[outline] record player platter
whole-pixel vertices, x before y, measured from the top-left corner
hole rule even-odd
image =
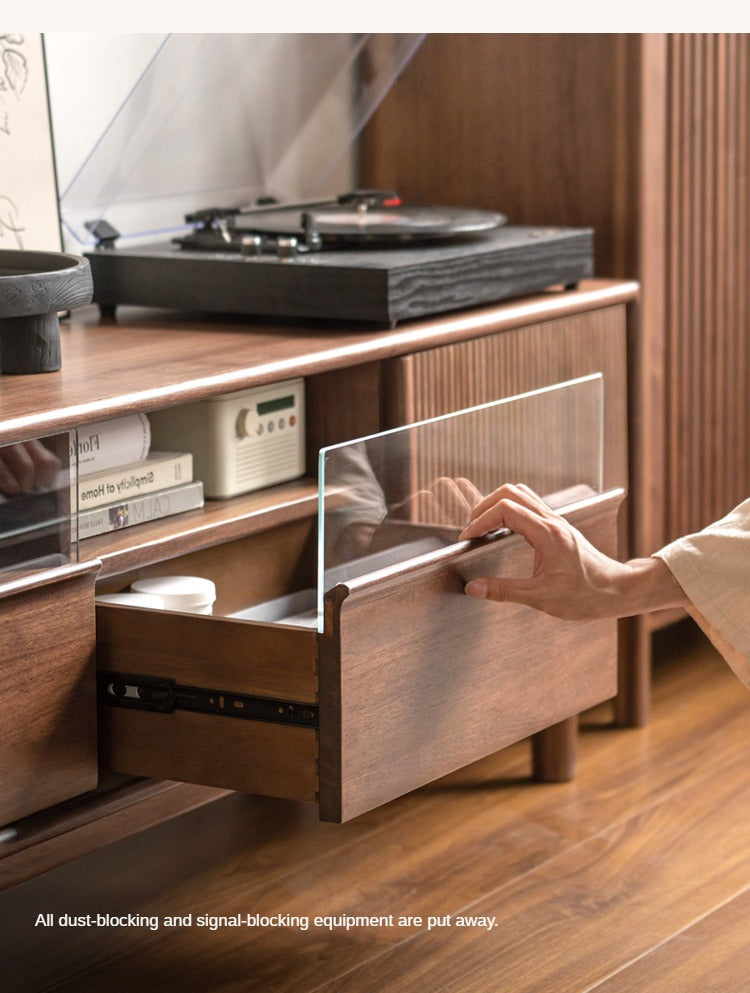
[[[399,321],[498,301],[560,284],[568,288],[593,274],[593,232],[587,228],[516,227],[507,225],[502,213],[468,208],[405,207],[394,192],[367,191],[318,202],[286,206],[275,204],[247,209],[204,209],[186,217],[193,230],[172,242],[125,249],[113,247],[117,232],[106,232],[106,221],[90,225],[100,239],[98,250],[88,253],[94,284],[94,299],[106,313],[123,304],[275,317],[369,321],[391,326]]]
[[[315,251],[323,247],[357,247],[366,243],[388,245],[399,243],[452,239],[499,227],[507,221],[499,212],[460,207],[449,208],[417,205],[405,206],[393,191],[356,191],[331,200],[289,205],[275,204],[235,210],[206,209],[187,216],[186,220],[195,225],[194,230],[174,240],[184,248],[276,252],[281,238],[294,238],[293,252]]]
[[[329,239],[353,243],[363,240],[416,240],[445,238],[492,229],[505,223],[505,216],[494,212],[461,208],[437,208],[424,206],[365,208],[353,206],[339,206],[308,211],[306,218],[304,212],[298,224],[293,223],[299,214],[290,215],[289,211],[282,210],[252,215],[238,215],[234,220],[233,228],[238,234],[248,232],[303,234],[306,223],[311,224],[325,242]]]

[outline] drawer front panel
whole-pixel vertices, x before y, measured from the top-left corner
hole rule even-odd
[[[72,566],[58,578],[39,586],[16,584],[14,591],[0,591],[3,616],[3,633],[0,642],[0,696],[2,703],[0,726],[0,824],[6,824],[94,788],[97,783],[95,661],[95,639],[93,593],[96,564],[86,567]]]
[[[616,695],[617,638],[615,621],[579,622],[560,621],[521,606],[473,600],[463,593],[465,581],[475,575],[528,575],[532,566],[530,549],[520,537],[511,536],[460,554],[453,560],[356,589],[338,603],[331,597],[331,625],[337,636],[323,640],[321,651],[321,816],[343,821]],[[598,547],[614,555],[616,549],[616,511],[620,494],[570,516]]]

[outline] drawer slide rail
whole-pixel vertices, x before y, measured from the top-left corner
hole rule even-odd
[[[99,699],[102,704],[132,709],[153,711],[166,714],[181,710],[233,718],[315,728],[319,726],[318,707],[310,704],[217,690],[178,685],[169,678],[99,672]]]

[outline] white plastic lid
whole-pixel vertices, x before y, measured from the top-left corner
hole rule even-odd
[[[213,604],[216,598],[216,588],[214,582],[206,578],[189,576],[163,576],[140,579],[131,584],[131,590],[138,593],[152,594],[161,598],[166,609],[189,610]]]
[[[128,592],[120,592],[122,593],[102,594],[95,597],[96,602],[101,602],[143,607],[157,609],[164,609],[165,605],[163,599],[156,595],[152,594]]]

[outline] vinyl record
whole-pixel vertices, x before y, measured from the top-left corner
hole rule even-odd
[[[356,208],[349,205],[331,206],[309,210],[305,213],[290,209],[266,210],[238,215],[231,219],[230,228],[238,235],[254,233],[299,236],[304,234],[306,220],[324,241],[406,241],[439,239],[491,230],[505,223],[506,218],[500,213],[468,208],[446,208],[427,206]]]

